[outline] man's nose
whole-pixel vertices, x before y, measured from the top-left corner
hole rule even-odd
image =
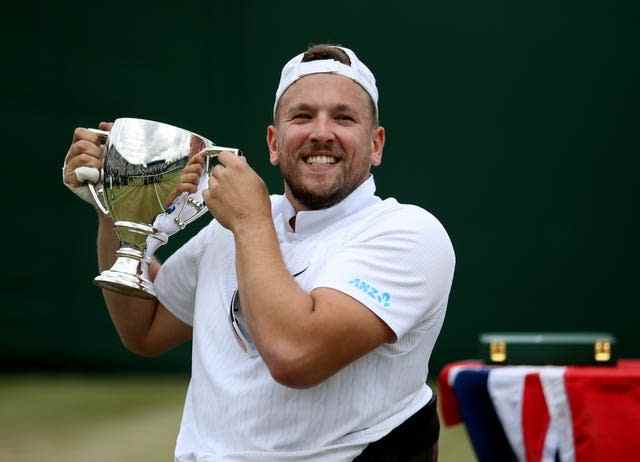
[[[310,138],[311,141],[316,142],[322,143],[331,142],[334,140],[335,136],[333,129],[331,118],[325,115],[318,115],[313,122]]]

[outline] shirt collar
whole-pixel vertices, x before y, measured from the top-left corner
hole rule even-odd
[[[301,211],[296,214],[295,210],[287,198],[283,196],[281,215],[283,229],[290,233],[300,237],[310,235],[318,232],[324,229],[343,218],[352,214],[382,199],[375,196],[376,185],[372,174],[368,179],[344,199],[334,206],[324,209],[309,211]],[[295,232],[290,225],[290,220],[296,215],[295,228]]]

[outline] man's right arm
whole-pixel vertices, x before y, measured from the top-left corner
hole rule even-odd
[[[110,316],[123,343],[130,351],[143,356],[156,356],[191,339],[192,327],[179,320],[155,299],[150,300],[127,296],[111,291],[103,289],[103,294]],[[72,143],[66,155],[63,176],[65,185],[85,200],[93,202],[89,197],[76,193],[83,185],[74,172],[80,167],[88,167],[101,170],[103,161],[103,151],[100,144],[100,136],[85,129],[79,128],[74,131]],[[112,220],[97,211],[99,218],[97,247],[99,267],[101,271],[109,268],[115,262],[115,253],[119,246],[119,242],[114,232]],[[161,265],[155,259],[151,264],[150,276],[153,281]],[[110,130],[112,124],[103,122],[99,125],[102,130]]]
[[[122,342],[128,350],[138,355],[151,357],[156,356],[192,339],[192,327],[176,318],[173,314],[156,299],[145,299],[128,296],[102,288],[103,294],[108,311]],[[119,246],[119,242],[115,235],[110,217],[99,216],[98,237],[98,259],[100,271],[108,269],[115,261],[115,253]],[[149,274],[153,281],[161,265],[154,259],[151,263]]]

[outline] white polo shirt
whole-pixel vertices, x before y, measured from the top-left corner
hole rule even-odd
[[[426,384],[427,364],[444,319],[455,263],[453,248],[444,228],[430,213],[416,206],[400,204],[394,199],[382,200],[375,195],[375,184],[372,176],[343,201],[326,210],[298,212],[294,232],[288,222],[296,212],[284,196],[271,196],[274,222],[285,264],[302,288],[309,292],[317,287],[331,287],[352,296],[381,318],[396,333],[397,341],[380,347],[349,365],[317,386],[302,390],[285,387],[272,378],[266,365],[255,349],[243,350],[237,340],[230,319],[230,308],[237,287],[234,240],[231,233],[214,220],[163,264],[155,283],[158,298],[176,317],[193,326],[192,372],[175,453],[178,461],[348,461],[357,456],[368,444],[381,438],[425,405],[433,394]]]

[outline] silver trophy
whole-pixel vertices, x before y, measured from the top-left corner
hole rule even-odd
[[[207,188],[209,174],[215,163],[214,158],[222,151],[230,151],[238,155],[239,149],[215,146],[213,142],[195,133],[160,122],[130,118],[120,118],[115,121],[110,132],[92,129],[90,130],[105,137],[105,153],[103,169],[101,173],[102,183],[96,186],[88,184],[91,193],[100,210],[112,218],[120,246],[116,254],[117,259],[111,268],[103,272],[93,280],[99,287],[142,298],[155,298],[155,293],[148,272],[150,260],[158,248],[168,242],[168,238],[208,211],[202,197],[202,191]],[[205,157],[205,167],[198,184],[197,192],[193,194],[183,193],[177,195],[176,186],[181,182],[181,173],[192,157],[202,152]]]

